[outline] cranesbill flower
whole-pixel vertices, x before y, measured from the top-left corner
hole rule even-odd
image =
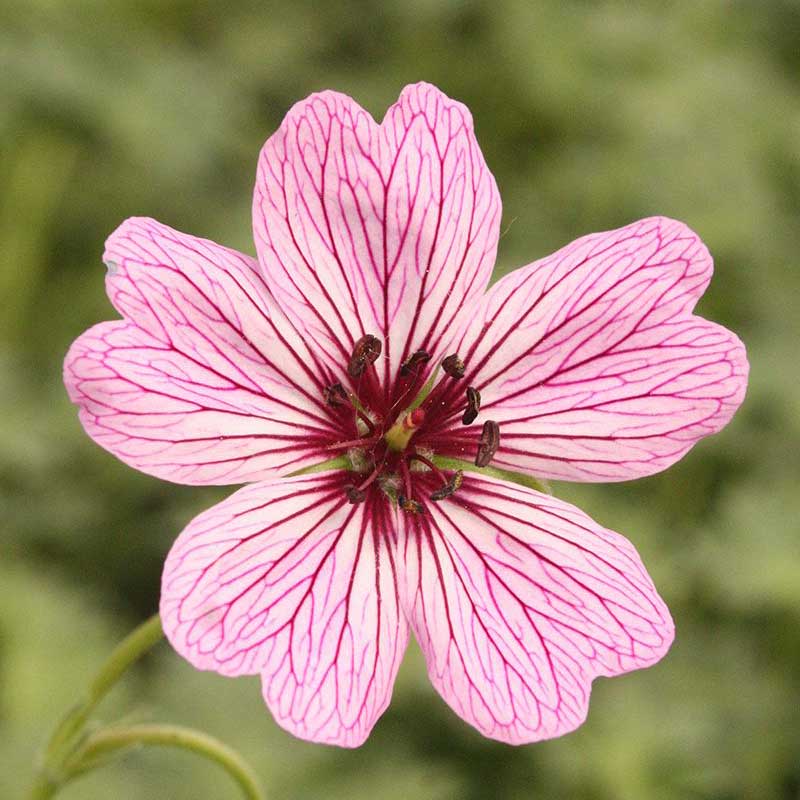
[[[682,223],[658,216],[583,238],[487,287],[495,261],[501,213],[498,191],[477,144],[468,110],[426,83],[407,87],[379,125],[349,97],[325,91],[296,104],[260,153],[253,208],[257,259],[144,219],[128,219],[106,242],[107,294],[124,319],[98,324],[76,340],[66,359],[65,380],[87,433],[97,442],[135,469],[182,484],[249,484],[190,522],[170,551],[163,574],[161,613],[169,641],[193,666],[228,675],[260,674],[266,703],[280,725],[301,738],[347,746],[360,745],[386,707],[411,626],[424,652],[432,683],[455,712],[487,736],[516,745],[573,731],[586,717],[591,680],[647,666],[662,658],[673,640],[673,623],[632,545],[569,504],[534,488],[535,480],[619,481],[657,473],[681,458],[699,439],[724,427],[744,397],[747,369],[744,347],[731,332],[690,312],[712,276],[712,260],[698,237]]]

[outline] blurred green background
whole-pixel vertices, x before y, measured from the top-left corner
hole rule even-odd
[[[577,734],[521,749],[486,741],[456,718],[431,690],[415,645],[404,663],[391,707],[361,750],[344,751],[302,743],[279,730],[261,704],[257,679],[230,680],[195,672],[163,645],[125,680],[103,712],[106,719],[161,720],[197,725],[236,746],[251,760],[273,798],[571,798],[591,800],[787,800],[800,797],[800,545],[798,317],[800,283],[800,5],[792,0],[663,3],[400,0],[381,2],[164,2],[160,0],[6,0],[0,7],[0,744],[0,798],[17,797],[28,780],[36,748],[115,641],[156,608],[161,560],[183,525],[227,490],[178,487],[133,472],[86,439],[61,384],[61,362],[71,340],[91,324],[114,316],[103,290],[102,240],[128,215],[149,214],[174,227],[251,252],[250,203],[257,151],[293,102],[322,87],[348,92],[379,118],[406,82],[428,79],[472,108],[478,137],[504,197],[504,216],[498,274],[545,254],[580,235],[657,213],[681,218],[701,234],[716,258],[716,274],[699,312],[737,330],[748,346],[752,367],[748,399],[731,425],[664,474],[629,485],[555,487],[558,494],[634,540],[677,621],[677,640],[667,659],[653,669],[596,684],[588,723]],[[238,796],[225,774],[187,754],[139,752],[63,791],[64,799],[226,800]]]

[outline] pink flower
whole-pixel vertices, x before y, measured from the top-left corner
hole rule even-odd
[[[427,84],[408,86],[380,125],[347,96],[325,91],[295,105],[260,155],[253,207],[257,260],[145,219],[128,219],[107,241],[108,294],[123,319],[99,324],[77,339],[66,358],[65,381],[88,435],[125,462],[149,474],[184,484],[249,484],[189,523],[165,561],[161,605],[164,628],[174,648],[195,666],[228,675],[261,674],[264,698],[279,724],[301,738],[346,746],[361,744],[387,705],[411,626],[424,652],[433,684],[454,711],[488,737],[515,744],[553,737],[575,729],[586,718],[591,680],[651,665],[664,655],[673,639],[673,623],[631,543],[561,500],[504,478],[503,470],[557,480],[619,481],[657,473],[681,458],[699,439],[723,428],[743,399],[748,368],[743,346],[733,333],[690,312],[712,276],[712,260],[698,237],[682,223],[658,217],[583,238],[505,277],[486,292],[495,260],[501,211],[496,185],[480,153],[467,109]],[[335,458],[317,471],[296,472]]]

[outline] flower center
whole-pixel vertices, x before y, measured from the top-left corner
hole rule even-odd
[[[471,448],[476,467],[487,467],[499,447],[499,426],[492,419],[485,422],[476,448],[474,434],[466,435],[456,425],[459,414],[463,426],[470,426],[480,414],[481,394],[474,386],[459,386],[466,373],[466,365],[458,354],[450,354],[425,377],[432,356],[424,350],[415,351],[401,364],[393,385],[381,387],[375,365],[382,352],[382,342],[368,333],[356,341],[344,371],[353,388],[348,389],[343,381],[332,382],[323,392],[326,403],[350,419],[355,435],[330,445],[328,449],[346,452],[349,460],[350,481],[344,488],[348,502],[362,503],[375,493],[382,495],[407,514],[423,514],[424,506],[418,498],[425,496],[436,503],[457,493],[463,481],[462,469],[440,468],[435,462],[437,451],[466,453]],[[440,370],[444,375],[437,383]]]
[[[418,408],[410,412],[405,413],[385,432],[384,437],[387,447],[394,452],[403,452],[408,446],[411,438],[424,422],[425,418],[425,412],[422,408]]]

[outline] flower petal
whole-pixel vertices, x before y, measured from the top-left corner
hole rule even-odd
[[[597,676],[612,676],[655,663],[667,652],[674,635],[672,620],[631,544],[620,535],[604,529],[572,505],[523,487],[469,474],[457,494],[458,502],[429,503],[425,515],[405,516],[399,542],[402,601],[426,657],[431,681],[455,712],[486,736],[517,745],[557,736],[578,728],[587,715],[591,681]]]
[[[105,259],[108,265],[107,291],[115,307],[127,319],[99,324],[79,337],[65,359],[65,381],[72,400],[80,406],[80,419],[92,439],[133,467],[165,479],[188,484],[222,484],[256,480],[276,472],[293,470],[328,457],[323,445],[340,435],[323,399],[322,373],[300,338],[269,297],[256,263],[249,257],[204,240],[179,233],[150,219],[129,219],[108,239]]]
[[[493,268],[499,232],[501,206],[496,186],[477,144],[469,111],[426,83],[407,86],[380,126],[349,97],[326,90],[295,105],[261,152],[254,199],[254,231],[259,258],[277,298],[290,318],[307,331],[334,364],[345,364],[355,340],[368,332],[384,339],[384,382],[410,352],[422,348],[433,352],[441,349],[456,323],[486,288]]]
[[[613,231],[585,236],[554,254],[506,276],[489,291],[458,348],[468,364],[464,381],[482,392],[481,419],[467,431],[460,429],[461,451],[474,453],[482,419],[493,419],[500,425],[500,448],[492,463],[554,479],[585,481],[617,481],[653,474],[679,460],[698,440],[723,428],[744,398],[748,368],[744,347],[732,332],[690,313],[713,272],[711,257],[699,238],[681,222],[651,217]]]
[[[395,574],[395,546],[384,505],[347,504],[336,476],[309,476],[251,484],[194,519],[178,538],[166,561],[162,585],[161,612],[166,635],[176,650],[196,667],[227,675],[262,674],[264,697],[278,724],[300,738],[351,747],[361,744],[388,704],[396,672],[407,641],[407,625],[399,610]]]

